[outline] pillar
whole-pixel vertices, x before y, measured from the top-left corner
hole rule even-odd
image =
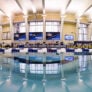
[[[64,22],[65,16],[63,16],[65,15],[61,16],[61,25],[60,36],[60,41],[64,42],[63,41],[63,34]]]
[[[43,18],[43,42],[46,42],[46,15],[44,13]]]
[[[92,18],[89,19],[90,23],[88,26],[88,41],[92,41],[92,30],[91,32],[92,28]]]
[[[3,32],[2,27],[2,17],[0,15],[0,40],[2,43],[2,30]]]
[[[29,35],[28,24],[28,16],[26,15],[24,15],[25,25],[26,35],[26,39],[27,43],[29,39]]]

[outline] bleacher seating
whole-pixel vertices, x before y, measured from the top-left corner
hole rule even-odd
[[[21,51],[17,48],[13,48],[12,51],[12,53],[16,53]]]
[[[4,53],[6,51],[2,48],[0,48],[0,53]]]

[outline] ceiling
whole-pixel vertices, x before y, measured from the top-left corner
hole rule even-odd
[[[46,13],[48,11],[57,12],[57,11],[61,13],[62,14],[64,14],[68,12],[70,13],[74,13],[78,16],[84,15],[88,15],[91,16],[92,14],[91,15],[92,11],[92,0],[0,0],[0,15],[4,15],[9,16],[19,13],[28,14],[28,12],[36,13],[40,11],[44,12],[43,11],[43,9]]]

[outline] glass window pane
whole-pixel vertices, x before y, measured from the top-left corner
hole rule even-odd
[[[21,33],[25,33],[26,31],[25,26],[20,26],[19,31]]]
[[[43,32],[43,22],[30,22],[30,28],[29,32]]]
[[[51,26],[46,26],[46,32],[51,32],[52,30],[51,31]]]
[[[20,23],[20,26],[25,26],[25,23]]]
[[[87,39],[87,25],[85,24],[80,24],[79,27],[80,27],[79,32],[79,40],[84,41],[88,40]]]
[[[46,32],[59,32],[60,30],[59,29],[60,25],[59,22],[46,22]]]
[[[83,33],[83,31],[81,27],[79,30],[79,33]]]
[[[83,36],[84,35],[80,34],[78,40],[81,41],[83,40]]]
[[[86,42],[87,39],[87,35],[84,35],[84,39]]]
[[[51,22],[46,22],[47,27],[49,25],[51,25]]]
[[[25,23],[18,23],[16,24],[15,25],[15,32],[13,33],[18,33],[16,32],[21,33],[25,33],[26,31],[25,27]]]
[[[35,22],[30,22],[30,25],[35,25]]]
[[[87,29],[86,28],[82,29],[84,30],[84,34],[87,34]]]
[[[33,27],[30,27],[30,32],[35,32],[35,28],[36,30],[35,26],[31,26]]]

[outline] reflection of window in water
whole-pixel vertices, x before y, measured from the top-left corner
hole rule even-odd
[[[85,71],[87,67],[87,56],[79,56],[79,63],[80,71]]]
[[[39,74],[43,74],[44,73],[44,69],[43,64],[30,64],[30,73],[32,73],[36,74],[34,73]],[[46,64],[46,69],[45,67],[46,71],[46,74],[58,74],[59,72],[59,65],[57,64]],[[26,64],[22,63],[20,63],[20,71],[21,73],[25,73]]]
[[[92,54],[91,56],[91,61],[92,59]]]
[[[25,73],[25,70],[26,64],[22,63],[20,63],[20,71],[21,73]]]
[[[43,74],[44,69],[43,64],[30,64],[30,73],[32,73]],[[57,74],[59,70],[58,64],[46,64],[46,74]]]
[[[30,73],[38,73],[42,74],[43,72],[43,64],[30,64]]]
[[[10,64],[11,61],[12,63],[12,59],[8,58],[3,58],[4,61],[2,62],[5,64]]]

